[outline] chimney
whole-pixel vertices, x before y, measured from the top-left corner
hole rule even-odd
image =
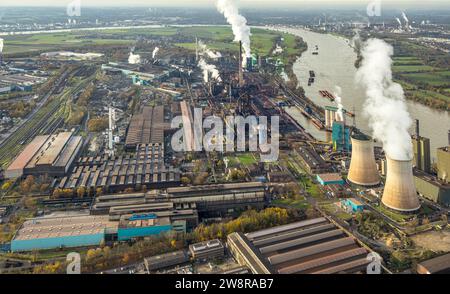
[[[418,119],[416,119],[416,139],[419,140],[420,136],[420,123]]]
[[[391,209],[403,212],[412,212],[417,210],[421,207],[415,186],[412,169],[412,161],[408,160],[395,160],[387,157],[387,174],[385,186],[382,199],[382,203],[387,207]]]
[[[350,167],[348,176],[348,180],[352,183],[363,186],[374,186],[380,184],[380,178],[375,160],[374,149],[373,142],[371,138],[361,133],[356,133],[351,136],[352,146],[352,153]]]
[[[243,58],[242,56],[243,52],[242,45],[242,41],[240,41],[239,44],[239,87],[243,87],[244,85],[243,67]]]

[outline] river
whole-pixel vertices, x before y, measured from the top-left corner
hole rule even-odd
[[[362,113],[365,97],[365,91],[355,81],[356,69],[354,65],[357,56],[347,39],[335,35],[315,33],[301,28],[277,28],[301,37],[308,45],[308,49],[295,63],[293,69],[298,78],[300,84],[305,90],[306,95],[317,104],[322,106],[333,105],[331,101],[320,96],[318,90],[327,90],[332,93],[336,93],[336,85],[342,89],[341,95],[344,107],[348,110],[356,113],[356,126],[367,133],[371,134],[367,119]],[[435,160],[437,148],[447,145],[447,133],[450,128],[450,112],[435,110],[415,102],[407,101],[408,109],[412,118],[420,120],[420,127],[421,135],[431,139],[432,160]],[[329,134],[319,130],[302,116],[298,110],[291,108],[288,112],[296,118],[305,128],[309,132],[319,140],[329,140]],[[309,70],[315,70],[316,78],[314,85],[308,86]],[[317,44],[319,55],[312,55]],[[412,134],[415,129],[414,125],[411,129]],[[352,119],[348,118],[350,124]]]

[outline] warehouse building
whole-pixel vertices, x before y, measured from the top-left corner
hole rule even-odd
[[[190,261],[190,258],[186,251],[182,250],[150,257],[144,259],[145,266],[148,273],[154,272],[165,269],[186,264]]]
[[[224,257],[224,246],[220,240],[216,239],[212,240],[193,244],[190,245],[189,248],[191,255],[195,260],[199,260],[201,261],[206,260],[219,259]]]
[[[262,209],[269,201],[269,197],[264,184],[260,182],[250,182],[246,183],[216,184],[210,185],[167,188],[166,194],[152,195],[156,199],[167,199],[167,201],[173,202],[175,206],[184,206],[195,207],[201,217],[209,217],[225,215],[241,209]]]
[[[35,218],[24,222],[24,223],[16,233],[11,243],[11,251],[17,252],[70,247],[96,246],[101,244],[105,239],[106,230],[110,229],[114,230],[117,226],[117,222],[110,222],[106,216],[77,215],[79,216],[67,216],[47,217]]]
[[[173,186],[178,186],[180,183],[181,175],[180,170],[171,166],[167,166],[164,162],[164,147],[159,144],[140,145],[137,149],[135,154],[130,154],[110,157],[109,155],[93,157],[81,157],[70,174],[59,182],[58,188],[63,189],[76,189],[80,187],[91,189],[103,188],[106,192],[116,192],[123,191],[129,188],[136,189],[140,189],[144,186],[150,189],[158,189]]]
[[[326,173],[330,171],[331,166],[323,160],[323,159],[315,150],[308,146],[302,146],[295,151],[298,156],[301,164],[306,170],[310,175],[315,174]]]
[[[368,264],[367,256],[369,251],[358,244],[355,239],[347,235],[342,229],[331,223],[325,218],[318,218],[289,224],[246,234],[238,233],[233,233],[227,236],[228,247],[233,255],[240,265],[248,267],[255,274],[328,274],[365,272]]]
[[[164,106],[159,106],[151,107],[147,106],[143,107],[140,113],[136,114],[132,117],[129,125],[125,143],[127,150],[135,150],[138,145],[145,144],[151,144],[164,145],[164,132],[166,125],[164,122]]]
[[[429,174],[423,172],[419,170],[414,170],[414,179],[416,188],[418,193],[423,197],[429,200],[442,205],[450,206],[450,183],[446,183],[437,179],[433,176]]]
[[[327,174],[319,174],[316,176],[317,180],[320,184],[324,186],[329,185],[343,185],[346,183],[345,182],[341,176],[340,174],[334,173],[329,173]]]
[[[69,170],[82,147],[83,141],[81,136],[74,136],[72,132],[63,132],[51,135],[39,136],[35,137],[9,166],[5,173],[5,178],[16,178],[28,175],[38,175],[47,174],[50,176],[60,177],[65,175]]]
[[[416,270],[418,274],[449,274],[450,272],[450,253],[418,263],[417,266]]]
[[[159,217],[155,214],[151,213],[152,214],[135,214],[131,216],[123,216],[119,223],[118,232],[118,240],[121,241],[132,240],[132,239],[145,237],[153,235],[157,235],[162,233],[171,231],[186,232],[186,226],[185,222],[181,221],[172,222],[169,217]]]

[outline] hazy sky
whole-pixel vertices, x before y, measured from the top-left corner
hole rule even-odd
[[[80,0],[83,7],[84,6],[145,6],[149,7],[154,6],[194,6],[213,7],[216,0]],[[347,5],[351,4],[361,6],[364,6],[374,0],[235,0],[243,7],[250,7],[258,3],[258,7],[263,6],[272,6],[276,7],[291,6],[297,6],[304,5],[309,7],[318,5],[326,7],[341,5]],[[0,6],[65,6],[74,0],[0,0]],[[416,6],[438,7],[442,5],[448,6],[449,0],[380,0],[387,6],[397,6],[395,5],[415,7]]]

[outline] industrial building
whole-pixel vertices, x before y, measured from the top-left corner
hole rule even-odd
[[[430,139],[420,136],[419,129],[419,122],[420,121],[416,120],[416,134],[412,138],[413,149],[414,155],[414,166],[418,169],[427,173],[431,173],[431,158]]]
[[[439,148],[437,151],[437,162],[438,178],[445,183],[446,183],[450,184],[450,142],[448,147]],[[450,141],[450,137],[449,140]]]
[[[349,199],[345,199],[341,200],[341,206],[352,212],[352,213],[363,212],[364,208],[364,204],[358,200],[354,198],[347,198]]]
[[[368,249],[361,247],[354,238],[348,235],[342,229],[331,223],[325,218],[317,218],[276,227],[246,234],[238,233],[233,233],[227,236],[228,248],[240,265],[246,266],[255,274],[328,274],[365,272],[370,261],[367,259]]]
[[[104,242],[107,228],[113,230],[117,228],[117,223],[109,221],[108,216],[100,216],[81,215],[77,216],[65,216],[45,217],[35,218],[24,222],[13,238],[11,245],[11,251],[16,252],[37,250],[57,248],[71,247],[94,246],[99,245]]]
[[[140,113],[133,115],[130,122],[126,138],[125,145],[128,150],[135,150],[137,146],[143,144],[164,145],[164,132],[166,125],[164,122],[164,107],[160,106],[150,107],[147,106],[142,108]]]
[[[330,172],[331,168],[330,164],[326,163],[324,160],[315,150],[308,146],[301,146],[295,151],[298,157],[303,168],[310,174],[317,174]]]
[[[196,226],[198,222],[198,217],[211,217],[226,215],[240,209],[246,209],[250,208],[259,209],[263,208],[269,201],[268,195],[264,184],[259,182],[250,182],[248,183],[240,183],[186,187],[168,188],[165,190],[153,190],[148,192],[106,195],[97,196],[90,213],[97,214],[109,214],[112,220],[123,215],[137,213],[154,213],[162,216],[163,214],[171,217],[175,220],[182,219],[187,221],[187,230]]]
[[[344,123],[346,122],[340,121],[336,121],[333,123],[332,130],[332,136],[333,150],[338,151],[348,152],[352,149],[350,137],[351,133],[351,128]]]
[[[431,175],[415,169],[414,174],[414,180],[417,191],[421,196],[429,200],[442,205],[450,206],[450,184],[439,181],[435,177]]]
[[[9,92],[14,91],[31,91],[34,85],[42,83],[46,81],[46,77],[41,77],[24,74],[11,74],[7,75],[0,75],[0,94]]]
[[[139,189],[145,186],[152,189],[161,188],[179,185],[181,176],[180,169],[169,166],[166,166],[164,162],[164,146],[160,144],[152,144],[148,145],[139,145],[136,150],[136,154],[131,154],[116,156],[111,156],[107,155],[92,157],[84,157],[80,158],[68,176],[63,178],[59,183],[57,188],[64,189],[75,189],[82,187],[89,189],[103,188],[105,191],[112,192],[122,191],[128,188]]]
[[[5,178],[17,178],[22,176],[47,174],[50,176],[60,177],[65,175],[69,170],[82,147],[83,141],[81,136],[74,136],[73,132],[62,132],[60,133],[51,135],[39,136],[35,137],[9,166],[5,173]]]
[[[351,136],[352,146],[352,153],[350,167],[347,180],[351,183],[358,185],[365,186],[375,186],[379,184],[381,180],[377,167],[375,159],[373,141],[370,137],[360,132],[355,130]]]
[[[418,263],[417,266],[416,270],[418,274],[449,274],[450,272],[450,253]]]
[[[316,178],[319,183],[324,186],[329,185],[343,185],[346,183],[345,182],[340,174],[334,173],[330,173],[326,174],[320,174],[316,175]]]
[[[125,241],[159,234],[170,231],[186,232],[186,227],[185,222],[183,223],[179,221],[173,223],[169,217],[158,217],[156,214],[150,213],[148,214],[134,214],[130,216],[122,216],[121,220],[120,220],[117,232],[119,241]]]
[[[224,256],[224,246],[220,240],[216,239],[212,240],[193,244],[190,245],[189,248],[191,255],[195,260],[207,260],[223,258]]]
[[[201,217],[216,216],[225,215],[240,209],[246,210],[250,208],[261,209],[268,203],[268,196],[265,184],[258,182],[241,183],[220,184],[197,186],[167,188],[167,195],[152,196],[156,199],[165,199],[177,205],[195,207]]]
[[[182,250],[150,257],[144,259],[144,263],[147,271],[149,273],[168,268],[185,264],[189,262],[190,258],[186,251]]]

